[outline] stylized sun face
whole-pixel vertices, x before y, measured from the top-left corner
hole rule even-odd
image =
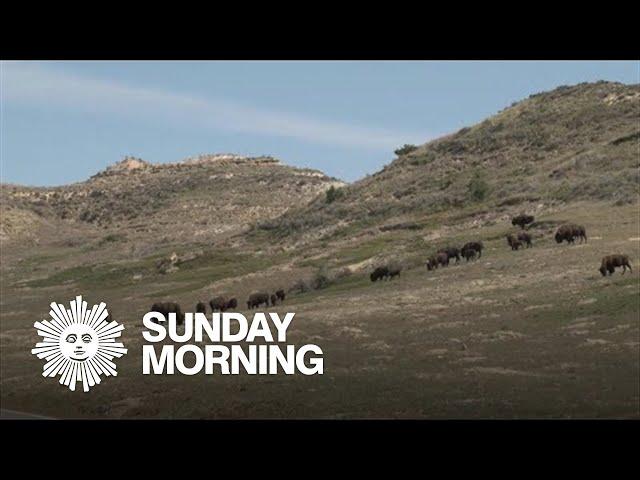
[[[44,320],[34,324],[43,341],[36,344],[36,348],[32,349],[33,354],[46,361],[43,370],[43,376],[48,377],[60,376],[60,382],[75,391],[76,382],[81,381],[85,392],[91,387],[101,382],[100,375],[117,376],[116,367],[112,360],[116,357],[120,357],[128,351],[122,344],[114,340],[120,336],[124,327],[116,322],[108,320],[109,316],[105,303],[94,305],[91,310],[87,310],[87,302],[82,302],[82,297],[78,296],[75,301],[71,301],[68,311],[62,304],[52,303],[50,313],[52,320]]]
[[[63,331],[60,337],[60,349],[62,354],[69,359],[79,361],[84,361],[94,356],[97,352],[99,346],[97,333],[91,328],[83,324],[72,324]]]

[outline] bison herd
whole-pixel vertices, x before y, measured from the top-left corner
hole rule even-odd
[[[238,303],[236,298],[227,299],[227,297],[222,296],[218,296],[210,300],[209,305],[212,312],[217,312],[215,311],[223,312],[227,310],[231,310],[237,308]],[[205,307],[202,313],[206,313],[206,306],[201,302],[197,305]]]
[[[286,294],[282,288],[271,294],[259,292],[251,294],[247,301],[247,307],[250,309],[259,307],[263,305],[266,307],[274,306],[278,303],[284,302]],[[170,313],[175,313],[178,325],[184,324],[184,314],[181,309],[180,305],[174,302],[157,302],[151,306],[150,311],[161,313],[166,317]],[[236,298],[228,298],[224,296],[218,296],[213,298],[209,302],[211,312],[223,312],[237,309],[238,303]],[[196,304],[195,313],[207,313],[207,305],[201,301]]]
[[[454,247],[450,246],[440,250],[430,257],[427,261],[426,265],[428,270],[436,269],[441,266],[441,267],[448,266],[453,258],[457,264],[463,257],[467,262],[481,257],[483,248],[482,242],[468,242],[461,248]]]
[[[442,267],[448,266],[453,259],[457,264],[463,257],[467,262],[481,258],[484,247],[482,241],[473,241],[465,244],[460,248],[452,246],[441,249],[427,259],[426,266],[429,271]],[[534,216],[522,214],[512,218],[511,224],[523,229],[516,234],[506,234],[507,243],[512,250],[533,247],[532,236],[525,231],[526,227],[534,222]],[[285,292],[282,288],[272,294],[261,292],[257,292],[250,295],[247,300],[247,309],[274,306],[285,301]],[[573,224],[564,224],[557,229],[554,238],[559,244],[565,241],[569,244],[574,244],[576,239],[580,239],[580,243],[587,242],[586,230],[584,226]],[[604,276],[613,274],[616,268],[622,267],[622,275],[626,272],[627,268],[632,271],[628,256],[621,254],[607,255],[602,259],[599,271]],[[370,280],[374,282],[381,280],[390,280],[400,275],[402,267],[395,265],[384,265],[376,268],[370,275]],[[174,302],[160,302],[153,304],[150,311],[161,313],[166,316],[170,313],[176,314],[178,324],[184,323],[184,315],[179,305]],[[208,302],[212,312],[238,309],[238,302],[236,298],[228,298],[224,296],[216,296]],[[196,313],[207,313],[207,305],[203,302],[198,302],[196,306]]]
[[[442,267],[448,266],[453,258],[457,264],[462,256],[467,262],[482,257],[483,243],[480,241],[467,243],[461,248],[451,246],[441,249],[427,259],[426,266],[429,271]],[[511,223],[515,226],[519,226],[522,230],[515,234],[507,234],[506,239],[509,246],[513,251],[522,248],[529,248],[533,246],[532,237],[528,232],[524,231],[526,227],[534,222],[535,218],[530,215],[521,214],[512,218]],[[557,243],[561,243],[565,241],[569,244],[574,244],[576,239],[580,239],[580,243],[587,242],[586,227],[571,223],[560,226],[554,236]],[[628,255],[617,254],[603,257],[599,271],[603,276],[612,275],[616,267],[623,267],[623,275],[627,268],[631,271]],[[388,266],[382,266],[375,269],[370,276],[372,282],[382,279],[391,279],[400,273],[399,266],[392,269]]]

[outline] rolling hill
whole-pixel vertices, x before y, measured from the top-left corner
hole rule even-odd
[[[137,158],[127,157],[83,182],[53,188],[3,185],[0,194],[3,216],[0,226],[1,239],[24,241],[24,236],[38,236],[33,227],[41,221],[56,224],[61,228],[75,228],[79,233],[95,231],[149,243],[189,243],[224,238],[244,230],[257,221],[279,216],[294,204],[305,203],[332,185],[339,186],[344,184],[315,170],[290,167],[271,157],[248,158],[229,154],[200,156],[171,164],[153,164]]]
[[[401,154],[382,170],[339,190],[331,197],[316,198],[310,205],[303,205],[274,220],[259,222],[254,230],[262,238],[260,231],[268,233],[271,239],[285,242],[350,237],[368,231],[377,231],[379,227],[417,229],[429,224],[430,218],[446,212],[449,224],[471,223],[475,220],[486,221],[522,211],[540,211],[583,200],[605,201],[614,206],[637,201],[640,159],[638,153],[640,138],[640,85],[599,82],[559,87],[554,90],[534,95],[509,107],[480,123],[422,145],[397,150]]]

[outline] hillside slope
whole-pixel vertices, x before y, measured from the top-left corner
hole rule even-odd
[[[56,222],[61,226],[83,232],[90,226],[108,233],[115,232],[150,243],[208,241],[240,232],[254,222],[278,216],[294,205],[307,202],[331,185],[343,185],[316,170],[292,168],[271,157],[247,158],[234,155],[207,155],[177,163],[155,165],[130,156],[83,182],[54,188],[34,188],[3,184],[0,191],[3,213],[0,228],[2,239],[23,241],[25,237],[35,236],[34,227],[43,222]]]
[[[638,195],[640,155],[640,85],[599,82],[558,88],[553,91],[532,95],[478,124],[420,146],[400,156],[380,171],[338,191],[332,198],[318,198],[312,204],[291,210],[278,219],[261,222],[254,231],[254,235],[284,242],[351,237],[372,228],[421,228],[438,212],[448,212],[448,221],[458,224],[475,216],[488,220],[526,210],[533,212],[580,200],[605,201],[618,205],[634,202]]]

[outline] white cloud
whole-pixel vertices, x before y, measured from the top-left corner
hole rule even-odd
[[[192,96],[155,89],[138,87],[67,73],[48,66],[26,62],[2,62],[2,102],[31,105],[41,108],[58,108],[112,114],[128,117],[141,117],[147,120],[170,122],[191,128],[201,128],[251,134],[269,135],[293,138],[319,144],[371,149],[392,149],[405,143],[424,142],[426,135],[406,134],[386,130],[325,121],[297,114],[260,109],[225,100]]]

